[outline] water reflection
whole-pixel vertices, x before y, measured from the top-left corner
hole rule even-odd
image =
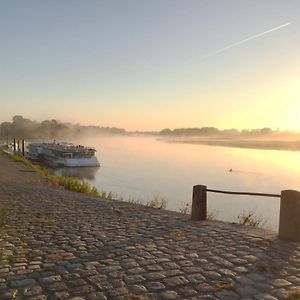
[[[71,168],[59,168],[55,169],[55,173],[58,175],[63,176],[68,176],[75,177],[82,180],[94,180],[96,172],[99,170],[99,167],[73,167]]]
[[[288,189],[300,190],[300,152],[230,148],[203,145],[167,143],[163,141],[159,141],[154,137],[132,136],[107,137],[103,137],[81,139],[75,142],[85,145],[92,145],[98,150],[97,155],[98,159],[101,163],[101,168],[60,169],[58,174],[72,176],[87,180],[91,185],[96,187],[100,190],[115,193],[125,198],[131,198],[140,199],[146,202],[157,196],[168,201],[167,209],[178,211],[187,201],[191,202],[193,185],[202,184],[214,189],[236,191],[278,194],[283,190]],[[256,215],[267,221],[267,225],[274,229],[278,229],[279,211],[279,199],[245,196],[225,195],[208,193],[208,206],[210,211],[218,211],[218,219],[226,221],[237,221],[237,216],[243,212],[254,211]]]

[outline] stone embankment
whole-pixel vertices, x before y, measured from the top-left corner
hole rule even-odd
[[[100,299],[254,299],[300,299],[300,243],[295,243],[280,241],[268,232],[237,225],[211,221],[205,222],[192,222],[187,215],[120,202],[107,201],[49,186],[48,182],[21,165],[0,154],[0,207],[2,214],[8,208],[7,225],[0,227],[0,299],[28,299],[32,300],[59,299],[86,300]]]

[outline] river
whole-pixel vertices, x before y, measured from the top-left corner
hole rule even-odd
[[[87,181],[92,185],[103,191],[110,191],[125,198],[134,198],[146,202],[156,197],[163,198],[167,201],[167,209],[179,211],[187,202],[191,202],[193,185],[201,184],[213,189],[256,192],[280,194],[281,190],[288,189],[300,190],[300,152],[268,150],[244,149],[181,143],[171,143],[159,140],[155,137],[149,136],[101,136],[103,137],[81,139],[73,142],[97,148],[97,155],[101,164],[101,168],[92,168],[56,169],[55,173],[61,175],[71,175]],[[217,219],[236,223],[238,216],[244,213],[253,212],[265,223],[264,227],[276,230],[278,229],[280,199],[276,198],[228,195],[208,193],[208,210],[214,214]]]

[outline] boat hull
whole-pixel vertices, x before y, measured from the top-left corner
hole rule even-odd
[[[51,157],[46,155],[45,154],[43,158],[45,162],[46,163],[54,167],[98,167],[101,165],[100,164],[96,157],[86,158],[61,158]]]
[[[69,144],[64,143],[60,144],[56,143],[33,143],[29,145],[28,158],[39,161],[53,167],[99,167],[100,163],[95,155],[96,150],[92,148],[87,148],[81,145],[75,146],[73,144]]]

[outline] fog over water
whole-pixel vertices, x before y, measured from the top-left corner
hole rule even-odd
[[[103,191],[110,191],[126,198],[129,197],[139,199],[145,202],[156,196],[165,198],[168,202],[167,208],[171,210],[179,210],[187,201],[191,201],[193,185],[200,184],[206,185],[211,188],[224,190],[258,192],[278,194],[284,189],[300,189],[300,151],[283,151],[233,148],[198,144],[178,143],[171,143],[149,136],[106,136],[102,137],[81,139],[74,142],[95,147],[98,151],[97,155],[102,167],[94,169],[57,169],[56,174],[70,175],[85,179],[92,185]],[[279,198],[273,198],[227,195],[208,193],[208,209],[218,213],[218,220],[237,221],[237,216],[244,211],[253,210],[258,216],[267,221],[266,226],[277,230],[279,215]]]

